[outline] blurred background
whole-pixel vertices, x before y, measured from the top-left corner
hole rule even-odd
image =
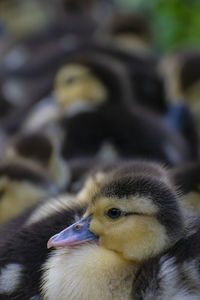
[[[151,0],[147,1],[143,0],[113,0],[112,2],[116,5],[120,11],[129,12],[131,11],[138,12],[146,17],[150,22],[152,27],[154,42],[154,47],[159,53],[163,53],[176,47],[181,46],[200,46],[200,4],[198,0],[171,0],[167,1],[161,0]],[[1,26],[1,36],[4,32],[13,36],[20,36],[24,34],[38,29],[46,25],[52,18],[55,12],[53,2],[60,2],[55,0],[29,0],[25,1],[21,0],[1,0],[0,4]]]
[[[199,162],[200,142],[200,2],[195,0],[29,0],[0,0],[0,192],[13,180],[29,181],[31,188],[26,190],[30,203],[19,197],[19,201],[23,202],[22,208],[49,194],[60,193],[64,191],[76,193],[80,189],[84,175],[91,167],[105,162],[110,163],[132,159],[146,159],[160,162],[169,168],[181,166],[186,163]],[[34,186],[36,176],[40,186]],[[16,201],[19,211],[21,205]]]

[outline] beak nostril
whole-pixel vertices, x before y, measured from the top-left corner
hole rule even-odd
[[[77,231],[79,231],[83,226],[79,224],[75,224],[77,225],[74,225],[74,229]]]

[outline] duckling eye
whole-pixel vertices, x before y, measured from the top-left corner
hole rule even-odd
[[[106,214],[109,218],[116,219],[118,218],[122,215],[122,211],[119,209],[116,208],[112,208],[108,210]]]
[[[71,84],[75,82],[76,81],[76,77],[72,77],[65,79],[65,81],[66,84]]]

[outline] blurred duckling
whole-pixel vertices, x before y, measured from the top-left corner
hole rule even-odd
[[[54,181],[60,189],[64,189],[68,186],[70,179],[70,171],[66,163],[62,158],[60,154],[60,147],[59,136],[57,136],[57,132],[42,132],[34,131],[36,132],[25,133],[19,134],[8,142],[5,148],[4,153],[4,160],[11,162],[16,162],[20,159],[22,159],[35,164],[46,172],[53,182]]]
[[[200,165],[199,161],[195,161],[188,163],[184,163],[177,167],[173,168],[169,171],[170,173],[171,178],[172,176],[174,182],[179,189],[182,195],[182,197],[184,201],[184,205],[185,205],[196,212],[200,213]]]
[[[150,114],[137,105],[133,105],[134,99],[131,89],[131,84],[123,66],[116,61],[107,56],[93,53],[92,55],[77,56],[74,60],[76,64],[69,64],[64,67],[57,76],[55,93],[59,102],[66,107],[66,117],[64,117],[62,123],[67,132],[63,147],[63,156],[67,159],[72,158],[78,155],[94,155],[102,146],[102,142],[110,142],[114,147],[113,152],[115,156],[134,157],[157,159],[168,163],[171,158],[165,158],[168,154],[163,154],[159,144],[165,135],[165,144],[175,144],[172,140],[174,133],[168,130],[157,116]],[[147,146],[145,141],[152,135],[153,132],[151,145],[152,149]],[[133,144],[133,140],[137,140],[140,145]],[[155,131],[158,135],[155,139]],[[137,137],[140,131],[140,138]],[[177,136],[178,140],[182,138]],[[177,163],[171,161],[172,164]]]
[[[124,65],[117,60],[112,58],[108,55],[103,55],[99,53],[92,52],[83,55],[79,54],[70,59],[66,65],[58,72],[55,82],[55,101],[50,103],[52,109],[53,115],[47,110],[47,117],[49,113],[49,121],[42,125],[36,120],[47,120],[44,110],[49,106],[44,105],[43,110],[38,109],[29,120],[29,124],[40,124],[42,128],[47,127],[52,123],[59,124],[63,135],[62,156],[67,160],[79,157],[105,157],[104,150],[108,151],[115,160],[119,157],[132,158],[143,158],[154,159],[174,165],[184,160],[190,159],[190,151],[186,141],[178,134],[167,128],[161,119],[155,115],[147,112],[141,107],[137,106],[134,102],[134,98],[131,87],[131,82]],[[34,129],[25,123],[26,130]]]
[[[55,183],[49,178],[47,174],[38,167],[33,164],[33,163],[21,160],[13,162],[8,162],[1,164],[0,169],[0,224],[14,217],[27,208],[36,203],[37,203],[46,197],[57,194],[59,190]]]
[[[161,63],[161,70],[166,77],[166,84],[168,88],[169,98],[175,100],[173,101],[178,101],[182,100],[189,104],[194,109],[194,113],[199,111],[198,107],[197,103],[199,98],[199,70],[200,52],[198,48],[196,49],[181,49],[173,52],[164,57]],[[192,106],[196,104],[197,106]]]
[[[101,104],[105,102],[108,96],[108,92],[106,88],[96,75],[90,71],[89,67],[82,64],[74,63],[70,64],[61,68],[58,73],[55,80],[55,96],[58,102],[62,108],[68,107],[73,104],[74,100],[80,101],[84,102],[89,105]]]
[[[84,152],[85,144],[71,152],[70,145],[71,139],[79,141],[78,137],[71,130],[69,123],[73,123],[73,129],[78,130],[81,128],[80,132],[89,125],[88,137],[93,133],[93,142],[96,153],[99,150],[102,140],[107,138],[107,134],[104,128],[102,116],[103,110],[107,111],[110,106],[116,105],[123,101],[125,106],[132,98],[128,79],[127,81],[125,68],[117,61],[105,55],[97,54],[92,54],[83,56],[79,55],[70,60],[66,65],[59,70],[55,80],[55,96],[54,100],[41,106],[40,104],[27,120],[24,125],[25,131],[36,130],[35,126],[40,128],[49,127],[49,125],[59,123],[64,132],[68,144],[67,148],[71,155],[77,155],[77,149]],[[84,125],[79,124],[84,119]],[[91,138],[89,145],[91,148]],[[92,122],[94,126],[90,127]],[[66,127],[65,121],[68,125]]]
[[[116,13],[107,25],[105,29],[106,33],[110,37],[111,37],[116,44],[125,51],[134,52],[138,53],[138,55],[147,55],[151,53],[150,46],[152,37],[151,26],[145,17],[141,15],[132,13]]]
[[[199,96],[198,85],[199,75],[198,68],[200,55],[199,54],[199,49],[193,50],[184,49],[175,51],[169,54],[162,59],[160,65],[160,69],[165,81],[166,89],[166,93],[169,100],[169,109],[166,117],[170,126],[174,127],[175,130],[181,131],[191,145],[191,149],[193,149],[193,159],[198,159],[199,153],[199,107]]]
[[[181,207],[176,190],[171,183],[164,169],[152,163],[136,162],[124,166],[120,166],[109,172],[94,184],[88,195],[89,205],[82,219],[54,236],[48,242],[48,247],[56,247],[44,266],[42,293],[45,300],[64,299],[141,299],[177,299],[181,297],[187,299],[198,299],[200,292],[198,281],[200,277],[199,270],[200,230],[199,232],[200,219],[194,216],[187,219]],[[165,284],[170,281],[170,285]]]
[[[64,229],[66,225],[70,225],[80,219],[85,210],[85,205],[79,203],[75,196],[67,195],[49,198],[34,205],[23,212],[18,216],[4,224],[0,228],[0,299],[10,299],[14,297],[17,299],[43,299],[40,295],[40,283],[42,272],[42,265],[46,260],[51,250],[46,247],[48,239],[58,231]],[[6,279],[7,284],[4,283]]]
[[[199,49],[185,49],[183,50],[178,50],[166,56],[161,62],[161,70],[165,77],[168,94],[170,99],[175,102],[183,101],[184,103],[188,104],[193,113],[196,117],[197,121],[199,121],[200,111],[199,99],[200,91],[199,87],[200,77],[199,69],[200,59],[200,53]]]
[[[34,126],[41,127],[48,122],[48,115],[49,117],[49,121],[55,122],[60,115],[65,114],[75,114],[82,110],[88,110],[96,108],[96,106],[103,104],[106,102],[128,102],[132,101],[132,95],[130,91],[129,80],[128,82],[126,71],[122,64],[109,56],[94,52],[82,55],[77,54],[67,60],[64,65],[60,67],[55,75],[54,86],[54,91],[52,96],[40,102],[25,123],[25,128],[31,129],[33,130],[34,123],[39,124]]]
[[[51,96],[39,102],[33,109],[26,119],[23,127],[28,131],[31,130],[36,130],[39,128],[46,126],[50,123],[54,123],[58,120],[61,115],[68,114],[75,114],[82,110],[92,109],[100,104],[104,103],[107,99],[108,95],[108,92],[106,88],[96,75],[92,71],[87,65],[87,62],[82,64],[74,61],[65,65],[60,68],[55,76],[54,92],[54,96]]]

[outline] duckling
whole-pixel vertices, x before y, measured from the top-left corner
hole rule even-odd
[[[180,49],[169,54],[162,59],[160,63],[160,70],[164,78],[166,87],[166,93],[169,100],[169,110],[167,116],[168,120],[175,129],[181,130],[183,134],[189,142],[193,151],[193,159],[198,159],[199,153],[199,117],[198,110],[199,112],[198,103],[198,76],[199,52],[198,50]]]
[[[113,86],[118,85],[118,97],[120,101],[131,101],[124,98],[131,99],[130,92],[129,93],[130,88],[126,82],[126,76],[125,71],[122,65],[116,61],[101,54],[97,55],[91,53],[91,55],[86,55],[81,57],[78,55],[72,58],[59,69],[55,75],[54,91],[52,96],[45,98],[35,105],[26,118],[23,124],[23,130],[28,131],[37,130],[50,124],[57,122],[59,118],[65,115],[74,115],[82,111],[93,110],[101,104],[107,102],[107,100],[116,102],[117,95]],[[108,93],[108,87],[112,91]],[[124,93],[123,89],[124,89],[128,92]],[[121,79],[124,75],[125,79]]]
[[[47,126],[51,123],[60,122],[61,126],[68,137],[65,136],[65,140],[67,140],[67,151],[76,156],[77,155],[76,151],[71,151],[71,137],[74,141],[75,137],[72,130],[78,130],[79,126],[83,126],[83,129],[93,124],[92,128],[87,128],[89,131],[88,135],[93,134],[93,147],[97,152],[101,146],[101,140],[106,140],[107,136],[106,130],[104,128],[102,116],[103,110],[108,110],[110,106],[115,105],[119,102],[123,102],[128,103],[131,97],[129,82],[126,78],[126,74],[125,70],[121,64],[107,56],[93,53],[94,54],[82,56],[78,55],[69,61],[66,66],[62,67],[58,72],[55,79],[55,101],[43,106],[41,110],[41,105],[35,110],[25,123],[25,127],[27,131],[35,129],[32,125],[42,127]],[[41,124],[40,120],[44,121],[44,115],[48,115],[49,117],[45,124]],[[52,107],[53,118],[51,112],[49,113],[48,107]],[[82,145],[79,150],[84,152],[84,146]],[[73,123],[73,129],[69,129],[68,127],[72,127],[70,123]],[[69,125],[68,126],[64,125],[66,121]],[[81,124],[84,117],[84,125]],[[76,135],[76,141],[80,140]],[[89,147],[91,147],[91,141],[90,139]],[[47,114],[43,111],[48,111]],[[68,131],[70,131],[69,136],[68,135]]]
[[[48,176],[43,170],[36,166],[33,163],[21,160],[13,162],[6,162],[0,165],[0,224],[14,217],[27,208],[45,198],[51,195],[56,195],[60,189],[56,185]]]
[[[161,69],[166,77],[166,83],[169,89],[169,95],[171,99],[175,99],[175,101],[179,101],[181,99],[190,104],[196,114],[199,110],[199,106],[197,105],[199,92],[199,67],[198,69],[199,63],[200,53],[198,48],[194,49],[180,49],[171,53],[167,56],[161,61]]]
[[[80,204],[78,200],[75,196],[69,195],[61,195],[58,197],[48,198],[40,202],[29,208],[13,219],[3,224],[0,228],[0,299],[4,299],[4,300],[13,298],[22,300],[29,299],[42,299],[40,292],[40,283],[42,272],[42,266],[51,251],[46,246],[48,239],[58,231],[65,229],[66,223],[70,225],[80,219],[85,210],[85,205],[83,200]]]
[[[63,109],[67,107],[74,102],[74,99],[76,99],[83,102],[84,101],[89,104],[100,104],[105,102],[108,96],[108,92],[101,81],[98,79],[94,73],[92,74],[91,70],[85,66],[78,64],[69,64],[60,69],[55,79],[55,95],[58,102]],[[72,88],[68,91],[67,87],[71,87]],[[77,87],[77,81],[79,84]]]
[[[16,136],[8,142],[5,148],[4,153],[4,160],[10,162],[14,162],[20,159],[33,162],[46,171],[48,170],[49,177],[62,189],[66,188],[70,180],[70,171],[67,165],[60,155],[59,143],[58,139],[57,132],[49,133],[44,131],[36,132],[21,133]]]
[[[105,36],[100,36],[97,38],[92,40],[87,43],[80,43],[78,47],[79,51],[86,54],[91,51],[99,52],[110,56],[118,60],[125,65],[128,72],[129,78],[131,82],[132,93],[135,95],[135,99],[132,101],[143,105],[149,109],[155,112],[163,114],[167,108],[167,100],[165,95],[163,78],[159,74],[157,69],[158,63],[157,57],[151,52],[141,55],[141,50],[139,53],[136,51],[125,51],[116,44],[115,45],[110,37],[106,38]]]
[[[150,54],[150,46],[152,35],[151,31],[151,27],[146,18],[141,15],[132,13],[120,13],[116,14],[111,18],[110,22],[106,27],[106,32],[112,39],[115,43],[125,51],[134,52],[138,53],[138,55],[146,55]]]
[[[198,101],[199,89],[199,65],[200,53],[198,48],[196,49],[180,49],[173,52],[164,57],[160,64],[160,68],[164,75],[165,76],[166,84],[168,88],[168,92],[169,98],[177,102],[181,100],[185,101],[187,103],[191,104],[192,109],[194,109],[194,113],[197,113],[199,110],[199,106],[197,105]]]
[[[169,171],[172,178],[177,187],[179,187],[185,205],[197,212],[200,213],[200,166],[199,161],[196,161],[188,163],[183,163],[183,164],[170,170]]]
[[[104,149],[111,149],[113,157],[116,159],[120,156],[127,157],[134,157],[156,159],[173,165],[179,163],[180,161],[190,159],[190,151],[182,137],[168,129],[160,118],[151,114],[133,104],[134,100],[132,93],[129,77],[123,64],[107,55],[93,52],[82,55],[76,55],[61,69],[56,77],[55,90],[56,100],[53,104],[53,119],[51,113],[49,122],[46,125],[34,120],[43,120],[44,112],[39,106],[36,110],[36,114],[38,118],[33,115],[25,124],[26,129],[31,130],[32,123],[48,127],[51,122],[58,122],[63,136],[62,156],[67,160],[82,156],[86,157],[90,156],[105,157],[104,153]]]
[[[195,261],[199,255],[199,240],[197,234],[199,227],[195,226],[196,217],[184,218],[176,190],[171,182],[167,172],[160,165],[148,162],[133,161],[109,167],[103,172],[99,171],[87,181],[81,192],[76,196],[67,195],[38,204],[0,228],[0,298],[5,299],[30,299],[36,297],[47,300],[56,299],[88,299],[150,299],[151,290],[153,299],[178,299],[174,297],[184,293],[186,299],[197,299],[199,285],[195,284]],[[171,266],[173,268],[173,295],[171,294],[172,290],[166,283]],[[188,276],[193,272],[194,278],[182,277],[176,267],[181,267],[180,260]],[[49,240],[47,249],[46,244],[49,238],[61,229],[62,234],[57,234]],[[185,290],[194,282],[193,290]],[[190,270],[187,264],[187,260],[190,256]],[[174,287],[178,280],[181,288]],[[195,248],[196,247],[192,258],[190,250]],[[65,226],[70,226],[73,222],[77,222],[66,230]],[[151,281],[155,280],[154,286],[150,285]],[[163,284],[158,286],[158,280]],[[167,298],[166,294],[166,285],[168,290]],[[142,276],[143,281],[138,280]],[[55,251],[51,248],[55,246]],[[180,250],[185,256],[181,255]],[[140,294],[144,293],[145,297]]]
[[[80,55],[74,58],[75,65],[68,64],[62,69],[57,78],[56,91],[57,98],[62,105],[66,107],[66,115],[61,122],[62,126],[66,131],[66,136],[63,145],[63,158],[70,159],[80,156],[87,156],[96,155],[103,144],[107,142],[114,146],[113,152],[115,156],[148,158],[161,160],[171,164],[176,164],[176,158],[168,157],[173,150],[168,152],[160,139],[165,139],[164,143],[168,149],[177,148],[178,144],[174,147],[172,139],[174,135],[172,131],[168,134],[168,130],[162,122],[157,116],[152,115],[136,105],[132,106],[132,94],[129,81],[126,75],[126,71],[121,64],[107,56],[93,53],[82,56]],[[80,99],[79,110],[75,101],[75,99]],[[145,144],[150,138],[152,143]],[[186,145],[177,152],[187,148]],[[182,145],[186,142],[182,140]],[[180,136],[176,139],[182,139]],[[137,140],[137,144],[133,141]]]
[[[200,294],[199,283],[200,276],[198,267],[199,263],[200,235],[199,227],[200,219],[194,216],[187,219],[179,201],[178,195],[165,170],[156,164],[137,161],[113,169],[95,183],[89,193],[88,207],[82,219],[54,236],[48,242],[48,248],[56,247],[43,266],[44,272],[42,276],[42,295],[45,300],[58,299],[62,300],[67,299],[164,299],[198,299]]]

